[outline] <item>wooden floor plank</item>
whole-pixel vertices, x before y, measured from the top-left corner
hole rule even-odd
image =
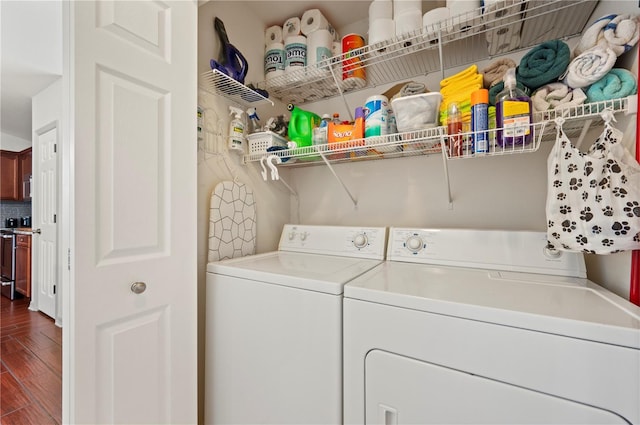
[[[28,310],[30,299],[9,300],[1,296],[2,301],[0,305],[0,369],[2,382],[0,384],[0,421],[1,425],[24,424],[60,424],[62,415],[62,329],[56,326],[54,320],[41,313]]]
[[[26,394],[19,382],[8,372],[0,373],[0,415],[3,416],[27,406],[30,404],[30,399],[27,393]]]

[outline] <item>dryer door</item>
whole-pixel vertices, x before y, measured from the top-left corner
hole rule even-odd
[[[446,423],[501,424],[627,424],[625,420],[616,414],[590,406],[498,381],[379,350],[371,350],[365,361],[366,424],[442,424]]]

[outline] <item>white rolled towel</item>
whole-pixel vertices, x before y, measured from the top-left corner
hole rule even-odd
[[[597,46],[606,47],[610,48],[618,56],[631,49],[638,41],[640,37],[638,18],[628,14],[620,15],[611,14],[603,17],[597,20],[588,28],[584,32],[579,43],[574,52],[576,56],[581,54],[586,51]]]
[[[577,106],[584,103],[586,99],[586,95],[581,88],[572,89],[562,82],[554,82],[543,86],[534,92],[531,97],[533,107],[535,111],[545,111],[563,107]]]
[[[613,50],[609,48],[595,47],[578,56],[571,61],[567,69],[563,82],[572,88],[581,88],[586,87],[601,79],[612,69],[616,61],[617,57]]]

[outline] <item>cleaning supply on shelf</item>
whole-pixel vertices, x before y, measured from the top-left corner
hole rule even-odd
[[[446,125],[447,119],[447,105],[453,102],[458,103],[463,123],[470,121],[471,113],[470,97],[472,92],[483,87],[483,75],[478,73],[477,65],[474,64],[462,71],[452,76],[443,79],[440,83],[442,99],[440,106],[440,118],[439,120],[442,125]]]
[[[502,147],[508,147],[528,145],[532,140],[532,126],[533,122],[532,113],[532,106],[530,98],[523,92],[517,88],[516,81],[516,73],[514,68],[510,68],[506,73],[504,79],[504,90],[496,96],[496,108],[497,144]]]
[[[259,118],[257,114],[256,108],[252,107],[247,109],[246,113],[249,120],[249,133],[254,133],[262,131],[262,126],[260,125]]]
[[[488,130],[489,126],[488,111],[488,90],[483,88],[475,91],[471,94],[471,113],[472,149],[474,154],[489,153],[489,137]]]
[[[327,114],[323,114],[322,119],[319,126],[313,129],[313,139],[312,141],[313,145],[327,144],[328,140],[328,125],[331,121],[331,117]]]
[[[570,50],[567,44],[560,40],[552,40],[543,43],[530,50],[526,54],[521,60],[517,69],[517,78],[519,82],[533,91],[546,84],[557,80],[563,75],[570,63]]]
[[[364,135],[365,138],[384,135],[388,134],[388,114],[389,102],[386,96],[382,95],[375,95],[367,98],[364,109],[365,130]]]
[[[328,126],[328,143],[331,144],[340,143],[336,145],[338,149],[365,145],[364,137],[365,117],[364,111],[362,107],[357,107],[354,114],[355,118],[354,122],[337,124],[330,122]],[[343,154],[336,155],[331,155],[330,158],[335,159],[343,156]],[[348,157],[349,153],[346,154]]]
[[[244,154],[245,148],[245,125],[243,119],[243,115],[244,111],[241,109],[233,106],[229,106],[230,114],[234,116],[231,121],[229,127],[229,142],[228,146],[229,150],[240,154]]]
[[[332,118],[332,122],[336,125],[342,124],[341,123],[340,117],[339,113],[333,113]]]
[[[504,81],[499,81],[491,86],[489,89],[489,104],[495,107],[496,103],[496,99],[497,95],[501,93],[504,89]],[[518,81],[516,84],[517,88],[528,96],[531,94],[531,90],[527,87],[523,85]]]
[[[458,103],[456,102],[450,102],[447,107],[447,115],[448,153],[450,157],[463,155],[463,136],[460,134],[463,132],[462,127],[462,119]]]
[[[364,87],[366,84],[366,73],[365,69],[362,65],[362,50],[365,45],[364,37],[358,34],[348,34],[342,38],[342,51],[344,58],[342,65],[342,83],[345,90],[355,89]]]
[[[290,103],[287,107],[291,114],[291,118],[288,127],[288,136],[290,140],[296,144],[296,147],[300,147],[311,146],[313,142],[313,128],[320,126],[321,119],[318,115],[312,112],[301,109]]]
[[[617,99],[633,95],[637,93],[637,83],[633,74],[626,69],[614,68],[601,79],[591,85],[587,90],[586,96],[589,103]]]

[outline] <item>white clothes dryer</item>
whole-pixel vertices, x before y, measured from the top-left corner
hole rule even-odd
[[[545,233],[458,230],[448,229],[403,229],[391,228],[386,261],[345,286],[344,313],[344,422],[348,424],[429,424],[433,423],[516,424],[581,424],[640,423],[640,308],[586,279],[583,255],[575,253],[548,251]]]
[[[386,242],[386,228],[286,225],[282,232],[278,251],[208,264],[206,295],[205,423],[210,424],[337,424],[342,422],[342,302],[344,284],[383,262]]]

